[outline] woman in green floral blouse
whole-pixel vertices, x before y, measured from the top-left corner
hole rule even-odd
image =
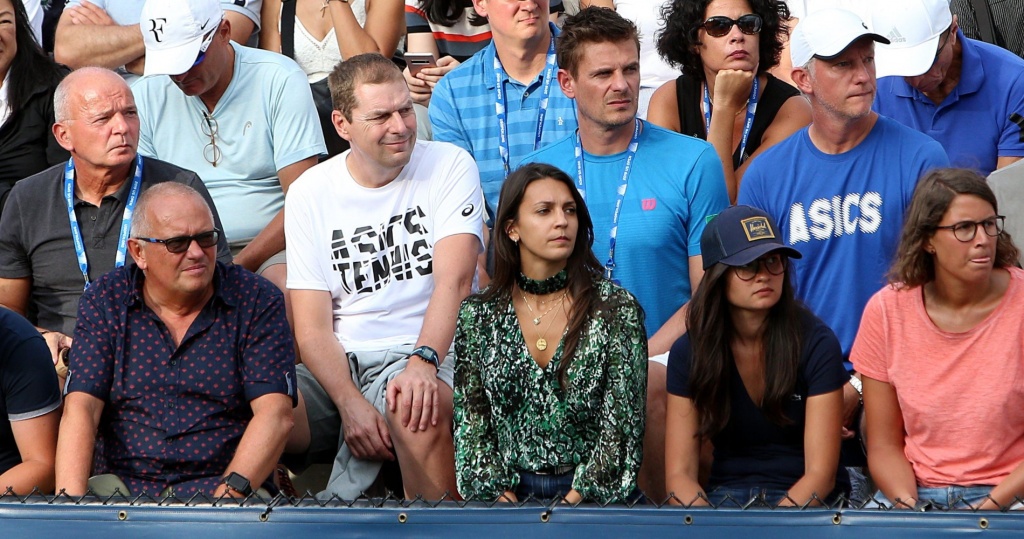
[[[468,498],[516,500],[562,496],[571,503],[583,500],[609,502],[625,500],[634,490],[641,459],[646,391],[647,346],[643,312],[633,295],[602,277],[602,268],[592,252],[593,234],[591,218],[571,179],[558,168],[533,163],[517,170],[505,180],[495,223],[495,269],[490,287],[466,300],[460,309],[455,340],[455,418],[456,472],[460,494]]]

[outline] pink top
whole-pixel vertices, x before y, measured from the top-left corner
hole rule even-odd
[[[905,455],[912,466],[919,485],[929,487],[953,485],[997,485],[1024,459],[1024,270],[1009,268],[1011,279],[1003,299],[988,317],[971,330],[961,333],[948,333],[937,328],[926,312],[920,287],[902,290],[886,287],[874,295],[866,306],[850,357],[857,371],[873,379],[889,383],[896,391],[906,430]]]

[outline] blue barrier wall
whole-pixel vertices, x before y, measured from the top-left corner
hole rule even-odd
[[[298,537],[313,539],[323,537],[381,538],[421,537],[508,539],[533,539],[579,537],[590,539],[651,536],[719,539],[733,537],[783,538],[787,539],[863,537],[949,538],[978,534],[993,538],[1024,537],[1024,514],[1016,513],[957,511],[920,513],[867,510],[786,509],[768,510],[596,507],[541,506],[531,507],[332,507],[256,506],[242,507],[130,505],[126,504],[22,503],[0,503],[0,538],[42,537],[63,539],[176,537],[182,539],[216,538],[275,539]]]

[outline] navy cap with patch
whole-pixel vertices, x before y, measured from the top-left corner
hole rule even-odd
[[[701,245],[703,264],[705,270],[720,262],[729,266],[743,266],[770,252],[778,252],[792,258],[802,258],[801,253],[783,243],[774,220],[766,213],[759,209],[744,205],[730,206],[709,221],[701,237]]]

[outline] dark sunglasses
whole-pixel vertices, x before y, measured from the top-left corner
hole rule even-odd
[[[762,18],[758,15],[754,14],[748,14],[742,16],[735,20],[724,16],[717,16],[711,17],[704,21],[701,25],[706,31],[709,36],[716,37],[721,37],[726,35],[730,32],[733,25],[738,26],[741,32],[748,35],[754,35],[760,32],[763,24]]]
[[[175,254],[186,252],[194,240],[202,248],[207,248],[215,246],[218,242],[220,238],[220,231],[214,228],[213,230],[190,236],[182,236],[165,239],[138,237],[134,239],[151,243],[160,243],[164,245],[168,252]]]

